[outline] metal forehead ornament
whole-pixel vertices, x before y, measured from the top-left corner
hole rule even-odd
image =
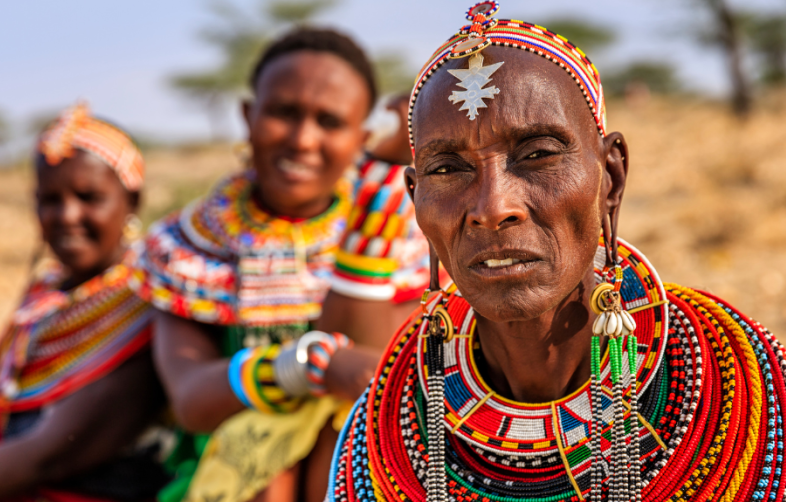
[[[450,58],[461,58],[470,56],[468,69],[462,69],[448,70],[449,73],[460,80],[456,85],[467,90],[463,91],[453,91],[449,99],[453,104],[464,103],[459,110],[467,110],[467,116],[474,121],[478,114],[478,109],[488,107],[482,99],[492,99],[501,91],[495,86],[485,87],[491,80],[491,76],[505,62],[500,62],[489,66],[483,67],[484,58],[481,53],[483,49],[489,46],[491,42],[482,32],[487,29],[496,25],[498,20],[489,17],[498,10],[498,4],[492,1],[478,3],[467,11],[467,18],[473,23],[461,30],[462,34],[468,34],[467,38],[455,44],[451,49]]]
[[[478,108],[486,108],[487,106],[483,100],[484,98],[493,99],[500,91],[496,86],[483,87],[491,81],[490,76],[505,62],[501,62],[485,67],[482,66],[484,58],[479,53],[472,56],[469,61],[469,69],[448,70],[448,72],[460,80],[457,85],[467,90],[463,91],[453,91],[451,95],[448,99],[455,104],[463,101],[464,103],[459,110],[468,110],[467,114],[470,120],[475,120],[478,113]]]

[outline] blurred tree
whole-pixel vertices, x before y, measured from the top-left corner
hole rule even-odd
[[[415,72],[411,70],[405,59],[396,52],[380,52],[374,59],[373,63],[380,92],[384,94],[398,94],[411,92],[416,77]]]
[[[271,18],[277,21],[294,24],[303,24],[308,22],[315,17],[321,12],[335,6],[337,2],[333,0],[312,0],[308,1],[292,2],[279,1],[269,4],[267,8],[267,12]]]
[[[576,19],[570,18],[558,18],[547,22],[544,25],[547,29],[566,38],[572,43],[587,53],[591,53],[604,49],[614,42],[616,35],[612,29]]]
[[[752,48],[759,60],[761,65],[760,79],[766,85],[783,85],[786,81],[786,15],[751,15],[745,24],[745,32],[751,43]]]
[[[220,0],[209,7],[217,19],[215,25],[202,31],[199,38],[220,50],[222,62],[214,69],[203,72],[177,75],[171,78],[171,84],[186,95],[203,105],[208,113],[214,138],[222,138],[224,130],[223,119],[227,104],[248,91],[248,78],[253,65],[261,52],[275,34],[295,24],[305,24],[323,11],[335,5],[335,0],[301,0],[297,1],[273,0],[261,3],[257,14],[251,15],[226,0]]]
[[[707,8],[711,16],[711,26],[707,29],[699,31],[699,41],[707,45],[716,47],[723,51],[727,59],[728,69],[732,87],[732,105],[734,113],[739,117],[746,117],[750,111],[752,102],[751,86],[748,78],[744,70],[743,53],[743,28],[745,24],[745,16],[732,10],[725,0],[697,0]]]
[[[603,88],[607,95],[623,95],[643,88],[648,92],[660,94],[666,94],[678,91],[681,86],[676,76],[674,67],[668,63],[651,61],[636,61],[619,71],[610,74],[602,78]]]
[[[4,112],[0,109],[0,149],[4,146],[10,141],[11,137],[11,126]]]

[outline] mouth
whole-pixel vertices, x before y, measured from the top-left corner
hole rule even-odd
[[[497,276],[518,275],[526,272],[534,267],[541,259],[532,253],[522,250],[512,250],[489,251],[478,254],[470,263],[469,269],[481,275],[490,277]]]
[[[319,168],[311,165],[285,158],[281,158],[276,163],[277,170],[283,174],[287,180],[298,182],[315,180],[318,176]]]
[[[79,250],[89,244],[87,237],[80,235],[74,235],[61,235],[56,237],[51,243],[52,247],[61,251],[66,252]]]

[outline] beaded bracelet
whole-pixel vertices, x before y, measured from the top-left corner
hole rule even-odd
[[[331,358],[338,349],[351,346],[352,342],[345,335],[338,333],[329,334],[318,331],[312,331],[302,336],[297,342],[283,346],[276,344],[265,347],[247,348],[238,352],[232,357],[228,370],[228,379],[233,392],[245,406],[265,413],[286,413],[294,411],[301,403],[303,398],[309,395],[317,397],[324,396],[327,392],[324,383],[324,375]]]
[[[340,349],[350,347],[354,344],[348,337],[340,333],[333,333],[324,337],[319,341],[310,346],[308,352],[308,361],[306,370],[309,383],[309,390],[312,395],[318,397],[328,394],[324,383],[325,372],[333,355]]]
[[[275,344],[267,347],[259,347],[242,349],[232,357],[228,370],[228,379],[233,392],[241,403],[248,407],[264,413],[288,413],[297,409],[303,399],[299,396],[293,396],[285,392],[279,385],[275,377],[274,364],[278,357],[281,349],[280,345]]]

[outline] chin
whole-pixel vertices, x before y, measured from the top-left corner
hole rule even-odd
[[[478,314],[484,318],[498,323],[530,320],[539,317],[553,307],[552,302],[548,301],[550,296],[544,292],[536,291],[530,288],[522,288],[520,284],[513,287],[499,287],[489,291],[485,291],[472,295],[465,294],[459,285],[459,289],[464,297]]]

